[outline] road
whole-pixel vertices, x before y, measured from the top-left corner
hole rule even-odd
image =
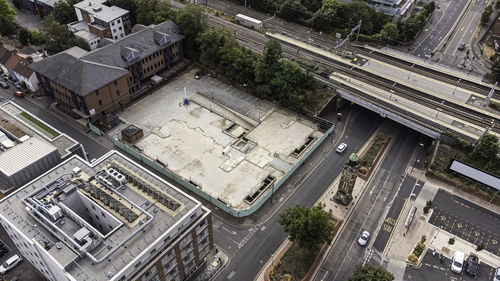
[[[274,204],[279,206],[276,212],[270,211],[269,204],[265,205],[254,216],[265,216],[272,212],[271,216],[262,223],[245,227],[241,227],[234,224],[234,220],[217,218],[214,223],[214,242],[229,254],[231,261],[227,268],[220,274],[216,280],[236,280],[240,281],[253,280],[263,266],[287,237],[282,226],[277,223],[280,214],[287,208],[299,204],[310,207],[316,202],[339,173],[343,165],[347,161],[348,153],[338,154],[331,149],[322,161],[309,176],[305,177],[301,185],[288,199],[279,196],[275,197]],[[357,151],[368,139],[383,119],[373,112],[356,107],[350,118],[352,120],[341,138],[335,141],[347,143],[352,149],[351,151]],[[327,117],[333,121],[334,114]],[[340,132],[336,131],[335,136],[339,137]],[[244,219],[252,222],[252,217]],[[285,190],[291,186],[284,185]],[[244,220],[241,224],[245,224]]]
[[[464,16],[463,20],[457,27],[451,38],[448,42],[444,50],[440,60],[441,63],[451,66],[462,66],[463,63],[466,69],[470,69],[472,63],[473,70],[481,70],[481,72],[489,72],[478,61],[478,59],[473,59],[474,56],[470,49],[473,43],[473,39],[477,34],[482,13],[489,2],[489,0],[472,0],[473,2],[470,8]],[[466,49],[462,51],[457,50],[459,46],[462,42],[466,44]],[[466,58],[467,54],[466,50],[470,50],[469,58]]]
[[[89,153],[88,159],[97,158],[108,152],[110,148],[108,141],[101,137],[83,132],[81,128],[77,127],[72,121],[68,121],[66,117],[57,114],[49,108],[53,100],[47,97],[36,99],[27,96],[24,98],[18,98],[13,96],[13,87],[11,83],[11,87],[7,89],[0,88],[0,96],[2,99],[0,102],[4,102],[10,100],[29,111],[36,116],[60,131],[68,135],[83,145],[87,153]]]
[[[343,281],[354,272],[357,267],[363,263],[373,252],[369,247],[365,248],[359,247],[356,241],[363,230],[368,230],[372,235],[369,245],[372,245],[373,237],[377,237],[377,232],[381,225],[381,221],[388,210],[397,190],[401,184],[401,180],[406,168],[410,162],[412,156],[418,148],[420,134],[407,128],[393,124],[388,134],[393,136],[393,141],[383,162],[371,181],[370,181],[357,206],[345,223],[346,227],[341,232],[337,238],[315,277],[315,280],[333,281],[334,280]]]
[[[439,18],[428,21],[424,28],[428,30],[428,31],[424,33],[425,38],[420,38],[423,36],[418,36],[415,43],[417,47],[412,51],[412,55],[419,57],[429,57],[433,51],[446,36],[451,29],[455,21],[458,20],[459,15],[466,5],[468,0],[463,0],[445,1],[441,0],[437,4],[441,9],[435,11],[443,15]],[[444,10],[444,12],[438,11],[440,10]]]

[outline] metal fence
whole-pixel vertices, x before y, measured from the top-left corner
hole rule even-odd
[[[165,166],[150,159],[135,149],[123,143],[116,139],[113,140],[115,146],[125,151],[139,160],[143,163],[154,169],[182,186],[186,188],[235,217],[245,217],[257,211],[288,179],[308,158],[335,129],[333,124],[325,133],[300,159],[285,176],[266,193],[262,197],[259,201],[247,209],[243,210],[237,210],[230,207],[223,202],[207,194],[194,185],[168,170]]]

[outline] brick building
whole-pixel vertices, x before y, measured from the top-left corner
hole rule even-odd
[[[119,108],[141,90],[149,78],[161,70],[168,69],[183,59],[182,42],[184,36],[180,35],[177,26],[171,21],[167,21],[158,25],[144,26],[139,26],[138,31],[131,34],[118,41],[98,49],[88,52],[76,47],[67,50],[29,66],[37,73],[40,89],[53,96],[59,104],[86,118],[94,119],[102,114]]]

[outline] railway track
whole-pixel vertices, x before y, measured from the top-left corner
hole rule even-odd
[[[366,50],[364,47],[354,46],[350,46],[349,49],[365,56],[373,58],[381,61],[386,62],[403,69],[412,71],[459,87],[473,91],[484,97],[490,92],[490,87],[462,78],[458,84],[459,78],[450,74],[440,72],[427,67],[411,63],[399,58],[374,51],[374,52]],[[310,28],[294,23],[287,22],[286,25],[280,23],[280,19],[273,19],[265,23],[267,29],[275,32],[284,33],[299,40],[306,41],[310,44],[325,48],[325,46],[332,48],[337,44],[339,40],[324,34],[317,32]],[[209,7],[224,12],[229,15],[234,16],[241,13],[257,19],[262,20],[269,18],[270,16],[258,11],[236,5],[220,0],[212,0],[207,3]],[[493,99],[500,100],[500,88],[493,95]],[[353,27],[357,24],[353,22]]]
[[[344,64],[334,60],[328,59],[313,54],[314,60],[319,66],[328,69],[332,69],[337,72],[345,74],[353,78],[378,88],[392,93],[396,97],[400,97],[426,106],[430,108],[439,108],[442,112],[484,128],[490,126],[491,118],[475,111],[452,104],[443,104],[443,100],[433,96],[428,95],[403,85],[398,84],[394,86],[394,82],[374,75],[358,68],[353,69],[351,65]],[[234,30],[238,41],[257,53],[261,53],[268,39],[262,34],[233,23],[228,22],[214,16],[209,16],[208,21],[210,26],[222,25],[228,27]],[[282,48],[284,57],[302,60],[310,60],[296,54],[296,48],[286,45]],[[492,129],[495,132],[500,133],[500,122],[497,122]],[[317,79],[322,76],[315,75],[316,79],[324,83],[326,79]],[[371,101],[375,104],[381,103],[372,97]],[[396,111],[402,114],[402,110]],[[365,95],[363,99],[368,99]],[[332,85],[331,80],[328,84]],[[441,128],[440,131],[447,129]],[[388,107],[385,104],[384,108]]]

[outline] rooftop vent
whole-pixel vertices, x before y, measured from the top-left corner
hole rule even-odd
[[[79,243],[83,243],[85,239],[90,233],[90,231],[86,228],[80,228],[73,236],[73,238]]]
[[[92,8],[94,12],[98,12],[102,10],[102,7],[98,6]]]
[[[121,186],[123,183],[126,179],[126,177],[114,169],[112,168],[111,168],[107,170],[108,175],[115,180],[120,183]]]

